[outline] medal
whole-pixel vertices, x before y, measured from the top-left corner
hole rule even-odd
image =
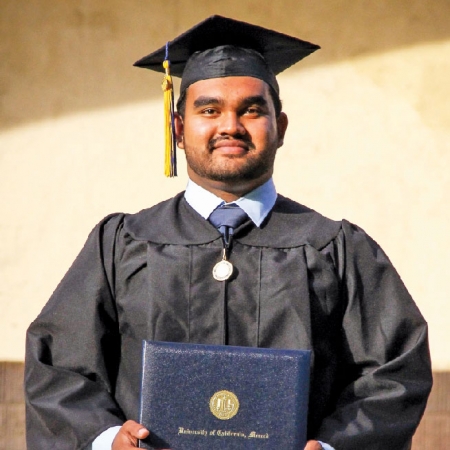
[[[233,272],[233,266],[226,258],[226,249],[224,249],[223,252],[223,259],[214,266],[212,273],[214,278],[218,281],[224,281],[230,278]]]

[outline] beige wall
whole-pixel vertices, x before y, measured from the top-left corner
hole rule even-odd
[[[450,331],[448,297],[450,281],[450,238],[448,234],[450,181],[450,5],[447,0],[314,1],[197,1],[91,0],[57,2],[48,0],[0,0],[0,232],[3,240],[0,249],[0,360],[22,360],[25,329],[41,308],[79,250],[92,226],[109,212],[140,210],[183,189],[187,180],[181,163],[179,179],[169,181],[162,176],[162,107],[159,76],[130,66],[134,61],[208,15],[216,13],[250,21],[319,43],[324,48],[280,77],[282,96],[291,123],[285,145],[280,151],[275,176],[279,191],[336,219],[344,217],[361,225],[382,245],[391,258],[429,322],[434,369],[450,370]]]

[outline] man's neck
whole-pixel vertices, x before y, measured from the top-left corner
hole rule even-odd
[[[272,209],[277,199],[277,194],[272,179],[269,179],[267,182],[236,200],[233,200],[240,208],[244,210],[253,222],[259,227]],[[191,207],[196,211],[206,220],[215,209],[225,203],[222,199],[211,192],[196,184],[193,180],[189,180],[185,193],[185,198]]]
[[[249,180],[239,180],[234,182],[207,180],[199,176],[188,168],[188,174],[190,179],[200,186],[228,203],[232,202],[242,197],[267,182],[271,177],[273,173],[267,173],[257,179]]]

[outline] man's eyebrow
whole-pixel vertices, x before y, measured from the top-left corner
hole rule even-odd
[[[199,108],[210,105],[222,105],[225,103],[222,98],[205,96],[200,96],[195,100],[193,104],[194,108]],[[262,106],[267,106],[268,103],[265,97],[260,95],[252,96],[243,98],[241,102],[243,106],[255,105]]]
[[[224,103],[223,99],[222,99],[215,97],[204,96],[200,96],[195,100],[193,104],[194,108],[199,108],[204,106],[213,105],[221,105]]]
[[[244,98],[242,103],[247,106],[251,105],[266,106],[269,104],[264,96],[256,95],[258,96],[252,96]]]

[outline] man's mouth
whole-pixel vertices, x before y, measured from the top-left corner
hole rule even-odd
[[[242,140],[234,139],[221,139],[219,140],[215,140],[210,143],[210,149],[213,151],[217,151],[222,153],[231,154],[237,154],[237,155],[245,153],[254,146],[250,143]]]

